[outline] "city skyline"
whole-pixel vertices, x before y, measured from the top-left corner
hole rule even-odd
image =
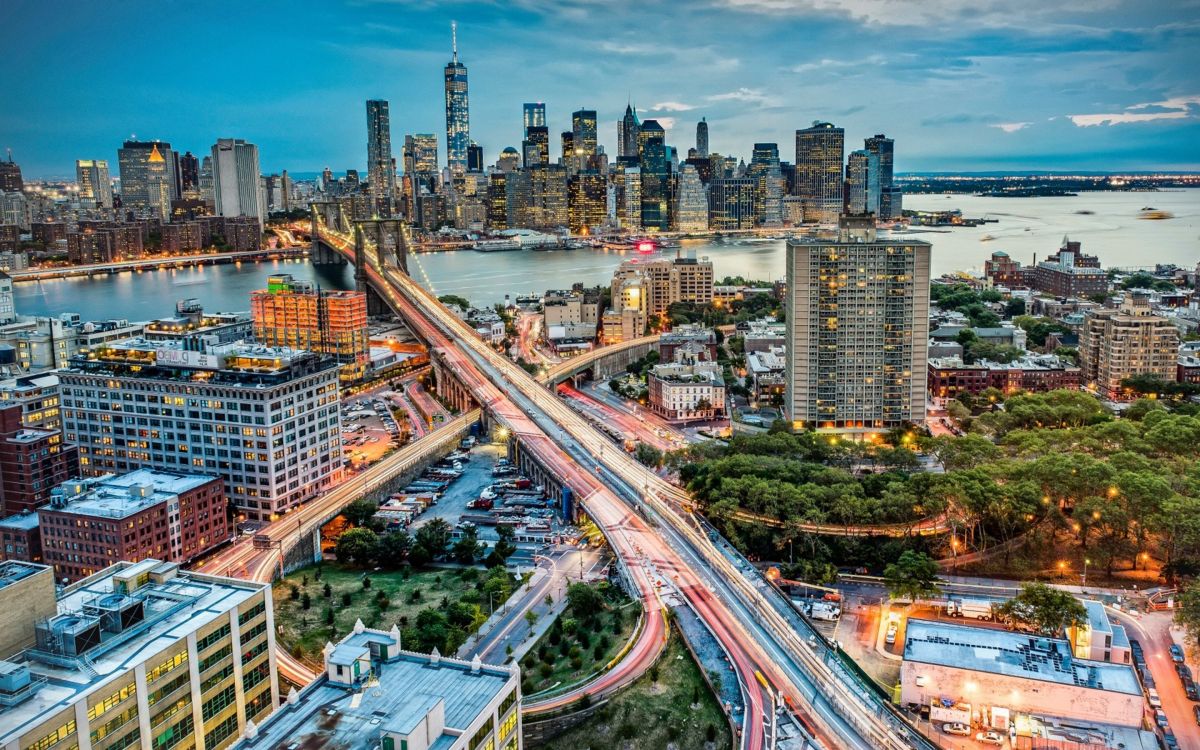
[[[451,21],[458,20],[461,54],[471,65],[473,138],[491,164],[505,146],[521,147],[523,102],[545,102],[550,134],[569,129],[571,111],[597,109],[599,143],[616,155],[616,123],[631,100],[642,119],[657,119],[666,129],[668,144],[687,150],[700,117],[708,119],[712,150],[748,158],[753,142],[789,142],[794,131],[820,118],[844,128],[852,141],[883,131],[906,144],[896,171],[969,171],[1048,168],[1081,170],[1198,169],[1200,95],[1185,73],[1198,63],[1196,4],[1178,4],[1146,21],[1137,5],[1117,0],[1096,11],[1042,11],[1021,0],[992,1],[971,19],[924,4],[856,2],[840,12],[825,2],[727,2],[698,9],[648,42],[633,32],[659,10],[623,7],[608,11],[583,1],[548,6],[529,0],[505,11],[464,2],[441,8],[405,2],[336,6],[300,5],[289,17],[270,20],[295,51],[257,76],[243,76],[239,54],[257,18],[213,35],[205,31],[221,14],[169,14],[162,18],[210,41],[183,60],[162,42],[138,34],[142,55],[123,57],[114,53],[131,43],[130,32],[94,7],[51,19],[44,8],[21,2],[14,10],[14,24],[29,31],[14,39],[14,55],[39,62],[28,70],[0,73],[10,97],[0,136],[30,178],[71,176],[76,158],[114,159],[121,140],[159,138],[196,153],[219,136],[232,135],[259,144],[265,171],[315,172],[324,167],[365,169],[361,102],[375,97],[405,103],[392,120],[393,134],[443,132],[445,114],[439,70],[447,63]],[[122,60],[84,79],[67,73],[56,54],[55,38],[86,30]],[[554,66],[529,65],[527,52],[535,43]],[[1013,20],[1037,18],[1036,32],[1019,30]],[[696,63],[706,71],[702,76],[672,76]],[[170,55],[173,65],[147,66],[155,54]],[[871,55],[847,54],[862,45]]]

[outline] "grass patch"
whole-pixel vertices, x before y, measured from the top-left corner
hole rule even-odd
[[[638,618],[638,607],[617,588],[603,584],[604,610],[582,618],[569,607],[555,622],[534,648],[530,650],[521,662],[522,676],[522,693],[526,696],[557,686],[562,687],[575,683],[599,670],[621,650],[631,637]]]
[[[678,633],[674,629],[660,662],[627,689],[621,692],[586,722],[540,745],[543,750],[659,750],[670,747],[681,749],[728,748],[732,742],[726,718]]]
[[[437,623],[423,631],[417,630],[418,622],[430,619],[429,615],[421,616],[427,609],[444,614],[460,603],[471,612],[471,623],[462,620],[435,637],[444,642],[437,644],[443,654],[454,648],[486,618],[487,596],[483,589],[486,573],[477,569],[450,570],[440,569],[400,571],[369,571],[333,563],[299,569],[274,584],[273,593],[279,645],[294,656],[317,663],[321,661],[321,651],[327,641],[335,643],[349,632],[358,618],[368,627],[388,629],[395,623],[400,625],[404,649],[422,650],[423,640]],[[364,573],[370,578],[369,588],[363,588]],[[498,594],[495,598],[498,607],[503,598]]]

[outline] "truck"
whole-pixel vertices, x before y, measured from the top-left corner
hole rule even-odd
[[[967,619],[986,620],[994,620],[993,602],[987,600],[965,599],[951,599],[947,601],[946,608],[947,615],[954,617],[962,617]]]
[[[813,619],[826,621],[835,622],[840,618],[841,610],[840,604],[832,602],[820,601],[814,601],[811,606],[811,610],[810,615]]]

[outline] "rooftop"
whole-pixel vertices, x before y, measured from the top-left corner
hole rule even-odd
[[[28,511],[24,511],[0,520],[0,528],[14,529],[28,531],[38,527],[39,523],[39,518],[36,512]]]
[[[381,731],[404,735],[414,730],[425,716],[441,702],[444,707],[445,732],[430,743],[430,750],[440,750],[451,745],[497,698],[518,688],[519,669],[484,665],[404,651],[389,654],[389,660],[373,664],[375,674],[365,689],[332,683],[326,674],[289,700],[264,723],[253,739],[241,739],[234,747],[240,750],[298,747],[308,750],[368,750],[378,745]],[[348,663],[359,658],[369,658],[369,642],[395,642],[382,632],[368,630],[351,634],[328,653],[330,664]]]
[[[904,660],[1111,692],[1138,695],[1142,692],[1130,665],[1079,659],[1072,656],[1070,644],[1064,639],[1038,637],[1014,632],[915,619],[909,619],[904,650]]]
[[[143,571],[165,573],[161,583],[146,583],[120,599],[135,599],[141,602],[143,618],[119,633],[101,629],[98,642],[86,651],[87,662],[77,657],[55,655],[29,649],[16,657],[2,654],[8,661],[25,662],[40,686],[31,697],[16,705],[0,711],[0,745],[7,745],[76,702],[97,691],[112,689],[119,680],[128,680],[134,668],[212,622],[264,589],[268,585],[176,570],[178,566],[165,566],[158,560],[147,560],[137,564],[119,563],[64,589],[59,596],[57,606],[60,616],[80,621],[89,619],[86,608],[94,608],[101,600],[121,593],[115,586],[115,577]]]
[[[11,560],[0,561],[0,589],[48,569],[43,565]]]
[[[188,491],[214,481],[215,476],[193,475],[143,468],[121,475],[108,474],[100,477],[66,482],[52,492],[50,510],[81,515],[119,519],[136,514]]]

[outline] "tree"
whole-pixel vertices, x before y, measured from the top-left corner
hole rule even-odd
[[[1189,641],[1193,647],[1200,647],[1200,579],[1195,579],[1187,586],[1180,590],[1176,598],[1176,611],[1174,617],[1176,623],[1184,627]]]
[[[639,442],[636,447],[634,456],[638,462],[648,467],[655,468],[661,465],[663,460],[663,452],[654,446],[644,443]]]
[[[346,506],[342,513],[342,515],[350,525],[357,527],[364,527],[368,526],[373,515],[378,511],[379,507],[377,503],[367,498],[362,498],[355,501]]]
[[[582,620],[590,618],[601,611],[605,607],[603,598],[594,586],[580,582],[569,584],[567,591],[568,605],[575,617]]]
[[[937,583],[938,566],[934,560],[924,553],[905,550],[895,562],[887,566],[884,571],[884,583],[893,599],[902,599],[911,601],[937,594],[939,590]]]
[[[504,565],[506,560],[510,556],[516,551],[516,547],[513,543],[514,532],[511,526],[501,525],[497,527],[497,533],[499,537],[486,561],[489,568],[493,568]]]
[[[469,300],[458,295],[446,294],[438,297],[439,302],[449,306],[452,305],[459,307],[464,311],[469,310],[472,306]]]
[[[446,650],[449,629],[448,616],[442,612],[432,608],[427,608],[418,613],[415,624],[415,636],[419,652],[430,652],[435,647],[442,651]]]
[[[336,556],[339,562],[364,566],[369,565],[375,558],[378,548],[378,538],[374,531],[364,528],[352,528],[342,533],[338,538],[336,548]]]
[[[1029,627],[1044,635],[1055,635],[1069,627],[1082,625],[1086,622],[1087,614],[1084,605],[1068,593],[1042,583],[1033,582],[1024,584],[1021,590],[1014,598],[1003,603],[995,609],[1002,616]]]
[[[461,564],[470,565],[474,563],[479,554],[480,546],[475,527],[469,527],[464,530],[462,535],[453,545],[452,553],[455,560]]]
[[[397,569],[403,566],[407,560],[413,544],[412,537],[405,531],[397,531],[382,535],[379,539],[377,553],[378,563],[385,568]]]
[[[449,525],[444,519],[434,518],[416,531],[414,547],[420,547],[427,553],[430,559],[437,560],[445,556],[449,545],[451,529]]]

